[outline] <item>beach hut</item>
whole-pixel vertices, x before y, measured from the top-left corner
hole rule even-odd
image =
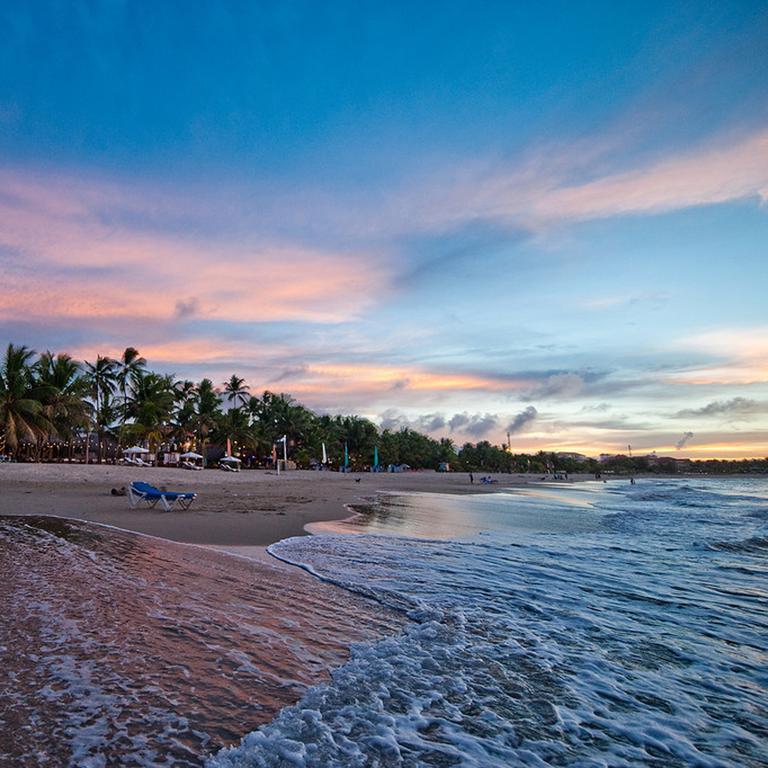
[[[180,466],[185,469],[194,470],[202,470],[203,468],[202,464],[197,464],[198,461],[202,462],[204,457],[196,452],[189,451],[180,455],[181,462]]]

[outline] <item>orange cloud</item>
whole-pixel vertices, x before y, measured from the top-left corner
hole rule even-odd
[[[314,364],[307,367],[306,378],[321,381],[327,386],[329,380],[333,380],[333,388],[344,387],[353,390],[364,388],[389,389],[399,389],[419,392],[462,391],[488,391],[497,392],[523,389],[531,385],[528,381],[520,380],[497,379],[470,374],[447,372],[443,373],[402,366],[385,366],[366,364]]]

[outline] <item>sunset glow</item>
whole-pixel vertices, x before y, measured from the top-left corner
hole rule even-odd
[[[6,31],[0,73],[0,339],[68,353],[82,360],[136,346],[153,367],[186,379],[244,377],[252,391],[283,390],[323,413],[355,412],[391,428],[408,426],[459,442],[485,439],[524,450],[568,450],[595,455],[632,446],[679,458],[764,456],[768,429],[768,88],[766,81],[768,14],[749,3],[707,8],[648,6],[629,19],[606,7],[597,26],[584,10],[564,3],[551,26],[516,4],[490,6],[485,14],[448,13],[423,25],[405,4],[376,10],[361,37],[354,7],[331,15],[306,7],[308,37],[297,54],[294,25],[274,10],[253,6],[239,18],[201,6],[184,19],[159,14],[146,28],[128,23],[129,9],[91,9],[66,19],[66,35],[54,31],[38,7],[0,11]],[[159,29],[174,45],[160,46],[149,30]],[[678,449],[680,434],[694,434]]]

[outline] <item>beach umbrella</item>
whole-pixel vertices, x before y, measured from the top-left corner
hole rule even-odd
[[[138,446],[135,446],[128,448],[123,451],[124,454],[145,454],[149,453],[149,449]]]
[[[378,452],[378,448],[376,445],[374,448],[374,469],[378,468],[379,462]]]
[[[345,442],[344,447],[344,467],[348,469],[349,463],[349,457],[348,446],[347,442]]]
[[[241,459],[232,456],[226,455],[220,459],[221,462],[232,463],[241,463]]]
[[[323,465],[327,464],[328,461],[326,447],[325,443],[323,441],[322,446],[322,461]]]
[[[191,451],[181,454],[180,458],[185,459],[189,459],[202,460],[203,456],[197,453]]]

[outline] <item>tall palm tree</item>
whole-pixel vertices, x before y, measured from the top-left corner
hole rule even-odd
[[[68,446],[68,453],[71,459],[72,440],[77,429],[87,428],[90,414],[90,405],[84,398],[87,393],[87,382],[81,374],[80,364],[66,354],[54,355],[49,351],[41,355],[35,367],[37,384],[46,389],[42,400],[43,410],[59,438],[66,439]]]
[[[227,400],[236,408],[247,403],[250,395],[249,388],[245,383],[245,380],[233,374],[228,381],[224,383],[223,388]]]
[[[117,389],[117,362],[111,358],[98,355],[95,363],[85,362],[86,378],[89,385],[89,395],[93,398],[95,405],[95,416],[99,443],[98,456],[98,463],[102,462],[104,432],[110,425],[106,418],[108,409],[112,413],[114,406],[111,400]]]
[[[183,443],[196,433],[195,384],[191,381],[185,380],[175,382],[173,395],[175,400],[171,422],[171,435],[179,442]]]
[[[121,391],[122,401],[121,436],[121,443],[127,417],[128,407],[128,387],[130,382],[135,382],[136,378],[142,373],[146,366],[146,360],[141,356],[136,348],[128,346],[124,351],[116,365],[116,379]]]
[[[209,433],[215,428],[217,415],[220,411],[219,406],[219,395],[210,379],[203,378],[196,389],[195,394],[196,425],[201,453],[206,456],[205,448],[208,440]]]
[[[35,385],[31,364],[34,352],[25,346],[15,346],[9,343],[0,366],[0,434],[6,449],[16,453],[20,441],[24,440],[35,441],[53,428],[44,413],[41,399],[48,393],[45,387]]]

